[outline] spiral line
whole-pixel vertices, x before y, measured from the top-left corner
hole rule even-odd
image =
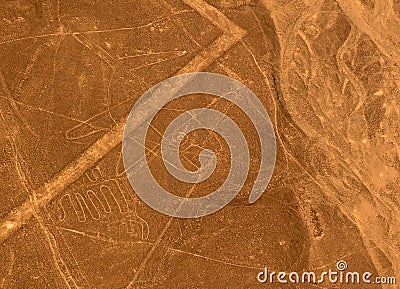
[[[341,260],[337,262],[336,265],[336,266],[339,271],[343,271],[347,269],[348,267],[347,263],[345,261]]]
[[[143,94],[132,109],[127,120],[122,143],[123,162],[130,184],[138,196],[153,209],[170,216],[184,218],[194,218],[208,215],[222,208],[235,198],[240,189],[235,191],[232,187],[241,188],[246,180],[250,165],[249,149],[245,138],[241,130],[236,123],[222,112],[209,108],[198,108],[189,110],[175,118],[168,126],[162,138],[161,145],[162,158],[166,168],[171,175],[180,180],[189,183],[198,183],[207,179],[215,170],[217,161],[214,152],[206,149],[201,152],[199,158],[201,166],[197,171],[191,172],[182,165],[179,155],[179,146],[184,136],[197,129],[208,129],[217,133],[226,141],[229,147],[232,160],[228,176],[223,184],[217,190],[206,196],[195,198],[184,198],[172,194],[160,186],[151,173],[146,160],[145,143],[147,131],[154,116],[169,102],[181,96],[192,94],[201,93],[217,96],[225,99],[235,104],[247,115],[256,129],[261,145],[261,160],[258,174],[248,201],[253,204],[262,194],[270,181],[274,169],[276,156],[276,141],[273,127],[267,112],[261,102],[253,92],[241,83],[229,77],[212,73],[199,72],[180,75],[162,81]],[[144,110],[151,110],[149,119],[137,129],[133,129],[135,125],[135,121],[142,114]]]

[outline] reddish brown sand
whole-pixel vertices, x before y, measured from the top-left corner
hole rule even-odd
[[[271,270],[286,272],[312,270],[319,272],[334,269],[337,260],[345,260],[352,271],[370,271],[375,275],[400,277],[400,2],[396,0],[148,0],[95,1],[91,0],[2,0],[0,4],[0,233],[0,288],[31,289],[54,288],[155,288],[168,289],[339,288],[331,284],[259,284],[255,276],[266,266]],[[179,196],[201,196],[209,194],[224,182],[230,167],[230,153],[223,139],[209,129],[188,134],[180,147],[182,164],[189,170],[197,170],[199,153],[205,148],[213,150],[220,162],[214,173],[205,183],[193,185],[174,180],[163,166],[160,148],[160,134],[172,119],[189,108],[202,106],[219,110],[234,119],[246,136],[252,159],[246,183],[232,202],[216,213],[198,219],[176,219],[154,211],[138,198],[127,180],[121,158],[121,139],[126,117],[138,98],[150,87],[173,75],[204,71],[227,75],[241,82],[253,90],[268,111],[276,133],[278,154],[273,178],[262,197],[250,206],[247,201],[260,163],[259,141],[254,129],[235,107],[214,96],[193,95],[168,103],[154,120],[146,142],[148,165],[162,187]],[[136,124],[141,126],[149,112],[157,108],[157,102],[149,102]],[[394,285],[369,284],[367,288],[399,288]],[[340,288],[365,288],[347,283]]]

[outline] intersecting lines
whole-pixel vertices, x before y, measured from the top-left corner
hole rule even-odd
[[[128,238],[146,240],[149,235],[149,226],[147,222],[137,214],[136,206],[130,193],[120,186],[119,179],[108,179],[104,177],[102,172],[99,167],[95,167],[91,171],[86,173],[84,179],[83,183],[68,190],[58,199],[57,204],[61,210],[61,215],[60,217],[61,223],[70,225],[75,228],[75,225],[79,226],[79,223],[87,223],[94,224],[101,219],[101,224],[106,224],[106,228],[100,228],[98,233],[105,235],[109,234],[113,238],[127,235]],[[113,233],[117,234],[119,236],[112,236]]]
[[[124,125],[122,121],[100,138],[91,146],[78,158],[67,166],[62,172],[52,178],[45,184],[34,192],[37,197],[35,204],[37,208],[43,207],[57,195],[86,171],[96,162],[103,157],[113,148],[121,142]],[[203,70],[206,68],[244,36],[246,32],[232,22],[224,15],[220,11],[200,0],[190,1],[186,0],[183,2],[197,11],[204,17],[210,21],[224,32],[218,39],[192,59],[189,63],[178,72],[178,74]],[[19,229],[32,215],[32,211],[30,202],[26,202],[20,207],[9,213],[5,220],[0,226],[0,240],[4,240],[13,232]],[[152,100],[151,103],[145,103],[143,113],[136,119],[137,127],[145,120],[152,110],[158,109],[158,104],[157,100]]]
[[[177,74],[201,70],[205,68],[212,63],[223,53],[228,50],[231,46],[239,41],[244,36],[246,32],[236,25],[217,9],[201,0],[183,0],[184,3],[194,8],[203,16],[224,32],[216,41],[198,55],[182,69]],[[168,221],[148,253],[145,257],[136,271],[130,283],[128,284],[127,289],[134,288],[135,284],[143,270],[158,246],[159,246],[166,232],[167,232],[173,221],[171,216]],[[187,193],[186,197],[189,197],[196,186],[195,183]],[[151,100],[156,103],[158,101]]]
[[[121,214],[127,213],[128,209],[128,203],[124,194],[124,193],[119,186],[118,182],[114,180],[106,180],[100,175],[101,179],[91,180],[96,187],[91,186],[86,188],[86,190],[74,190],[63,195],[58,201],[62,211],[61,221],[65,221],[68,218],[76,219],[80,222],[86,222],[90,218],[94,220],[99,220],[103,214],[108,214],[112,212],[112,210],[116,210],[116,213]],[[100,171],[93,169],[92,174]]]
[[[101,137],[78,158],[67,166],[63,171],[53,177],[41,187],[31,192],[38,197],[34,202],[35,207],[42,208],[48,204],[53,198],[61,192],[69,185],[79,178],[82,174],[93,166],[97,161],[101,159],[116,146],[121,142],[124,125],[122,121]],[[210,45],[204,49],[185,66],[177,74],[204,70],[245,35],[245,31],[240,28],[229,20],[223,14],[213,7],[201,1],[195,1],[185,1],[185,3],[200,13],[201,15],[209,20],[223,31],[223,35]],[[0,226],[0,240],[3,241],[22,226],[33,214],[31,202],[26,202],[21,207],[14,209]],[[174,219],[170,219],[166,226],[149,252],[148,256],[143,259],[142,264],[131,281],[131,284],[135,284],[136,280],[157,246]],[[137,118],[137,126],[146,120],[147,116],[151,110],[158,108],[158,104],[156,100],[155,103],[146,103],[144,106],[144,114]],[[59,33],[34,37],[24,38],[29,39],[42,38],[50,36],[59,36]],[[77,39],[83,42],[84,38],[80,37],[75,33],[69,33]],[[109,65],[112,60],[102,54],[101,59],[106,59]],[[106,31],[87,31],[87,33],[100,33]],[[95,47],[87,47],[91,50]]]
[[[96,30],[74,31],[65,31],[61,28],[58,32],[42,34],[30,36],[22,37],[14,39],[4,40],[0,41],[0,46],[2,45],[30,40],[35,40],[51,38],[58,37],[72,36],[83,35],[100,34],[116,32],[128,32],[150,27],[155,24],[165,21],[170,20],[175,16],[188,13],[191,13],[195,10],[181,10],[179,11],[175,11],[167,16],[159,17],[153,21],[143,25],[137,26],[113,28],[109,29]]]

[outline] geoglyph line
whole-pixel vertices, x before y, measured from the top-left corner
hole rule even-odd
[[[125,121],[120,122],[111,130],[101,137],[75,160],[68,165],[58,174],[50,179],[39,188],[31,193],[37,197],[34,201],[27,200],[20,206],[12,210],[3,220],[0,225],[0,243],[2,243],[11,235],[23,226],[32,216],[35,210],[45,207],[52,199],[80,177],[86,171],[111,151],[115,147],[121,143]],[[212,64],[213,62],[246,35],[246,31],[241,28],[227,18],[224,14],[214,7],[201,0],[183,0],[183,2],[194,9],[201,15],[223,31],[223,34],[185,65],[177,74],[202,71]],[[159,100],[155,99],[144,103],[144,110],[136,118],[136,127],[142,124],[154,109],[158,109]],[[136,280],[136,276],[132,281]],[[159,239],[161,240],[162,234]],[[160,242],[158,241],[155,246]]]

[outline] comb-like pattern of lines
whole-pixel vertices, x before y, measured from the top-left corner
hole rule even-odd
[[[107,223],[106,233],[115,232],[120,236],[127,232],[128,237],[138,237],[141,239],[147,239],[149,234],[149,228],[147,222],[137,215],[134,204],[130,201],[130,197],[121,187],[117,179],[108,179],[104,178],[99,168],[95,167],[90,173],[86,173],[86,179],[89,181],[82,187],[75,188],[67,192],[59,198],[58,203],[61,210],[61,214],[60,218],[63,223],[70,219],[75,220],[79,223],[84,223],[90,221],[98,221],[101,219],[106,219],[111,214],[118,216],[117,220]],[[141,236],[137,236],[135,227],[140,227],[139,231]]]

